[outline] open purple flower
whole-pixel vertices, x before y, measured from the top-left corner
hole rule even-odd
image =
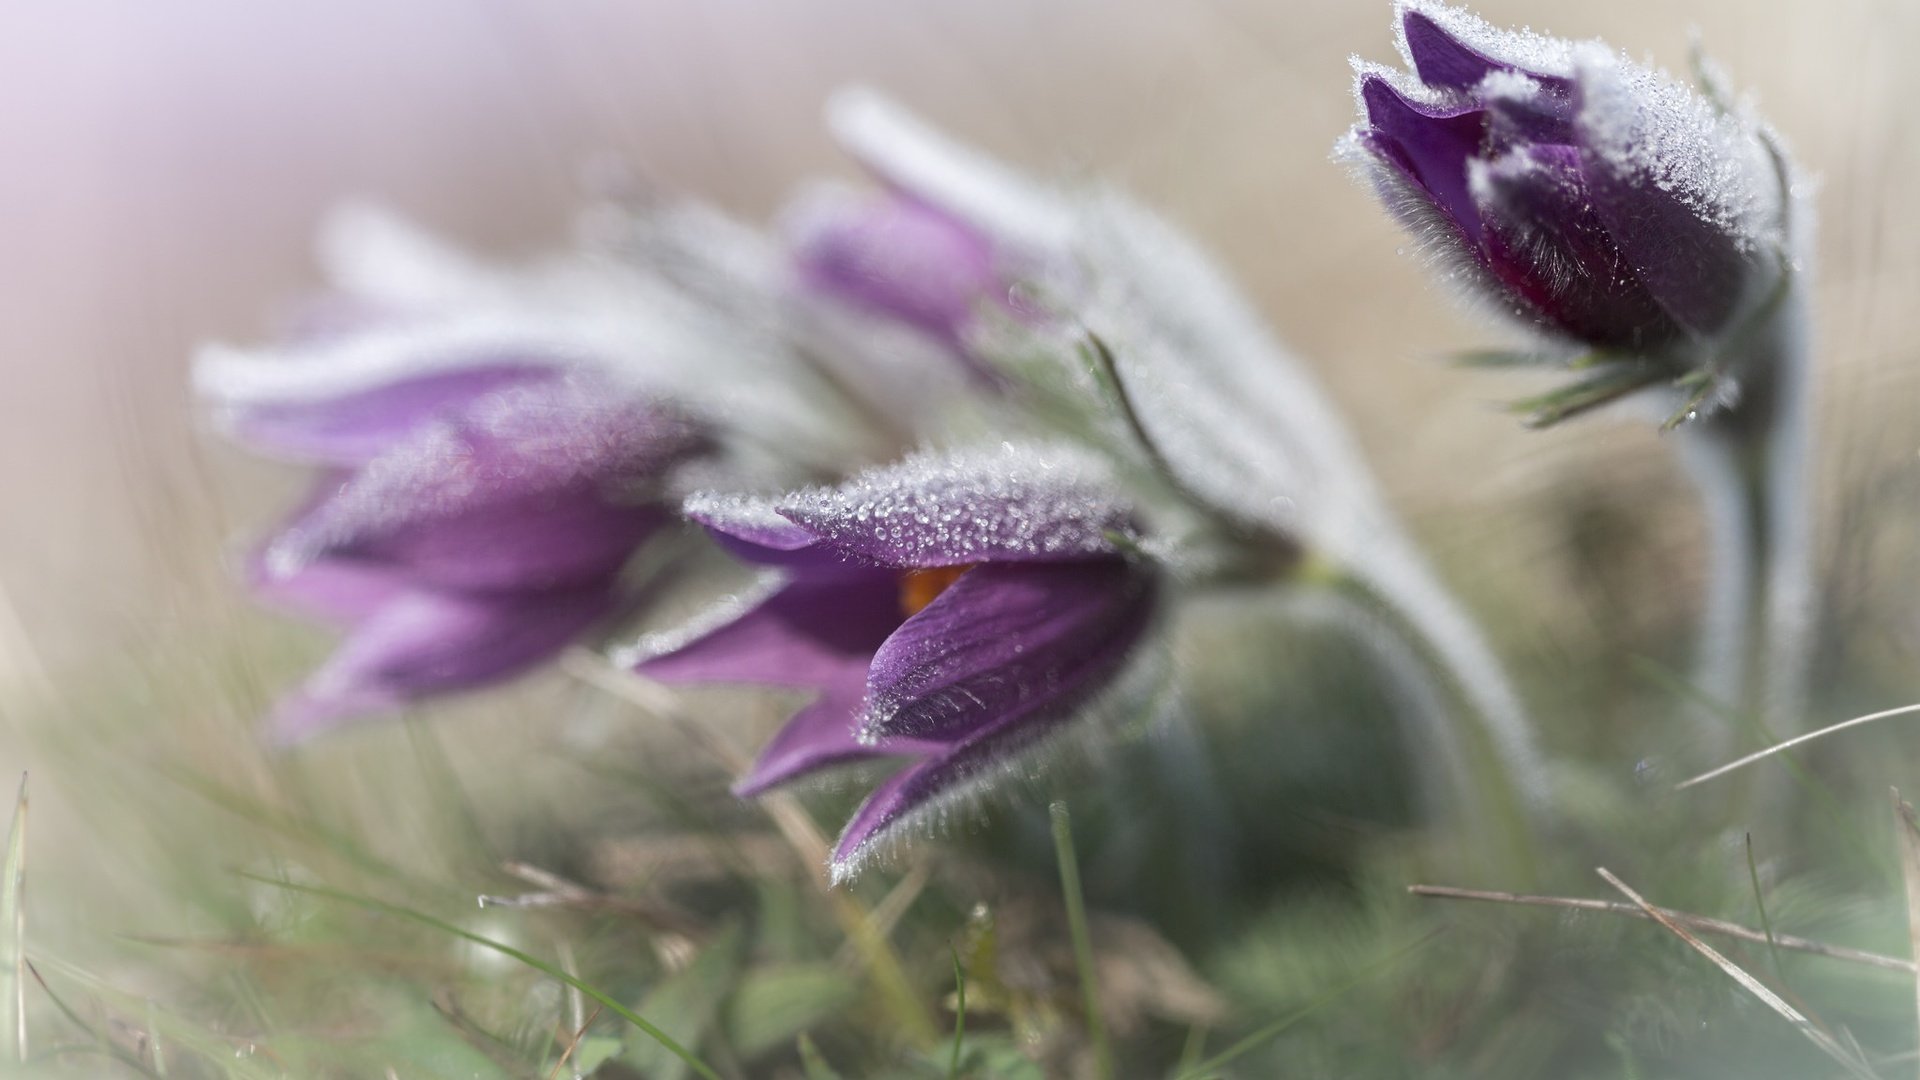
[[[1017,756],[1045,740],[1111,684],[1141,641],[1154,611],[1155,574],[1132,553],[1130,514],[1076,454],[1009,448],[991,453],[920,457],[863,474],[841,487],[804,492],[774,503],[709,497],[693,500],[687,512],[741,558],[779,571],[774,589],[720,625],[684,641],[648,648],[635,670],[662,681],[751,683],[813,690],[817,696],[776,735],[736,790],[747,796],[835,764],[878,757],[907,757],[910,763],[869,796],[845,829],[832,858],[835,878],[847,878],[888,839],[931,811],[987,782]]]
[[[1578,44],[1530,33],[1500,31],[1461,11],[1423,0],[1404,0],[1397,9],[1400,47],[1411,74],[1360,64],[1357,91],[1362,119],[1344,146],[1407,225],[1524,322],[1611,359],[1634,359],[1638,378],[1608,378],[1609,396],[1575,402],[1586,407],[1655,381],[1727,374],[1720,347],[1743,320],[1751,322],[1783,278],[1785,171],[1755,120],[1591,42]]]
[[[549,658],[622,605],[621,571],[635,549],[672,516],[658,501],[668,469],[704,445],[701,429],[671,410],[622,392],[588,373],[516,360],[401,374],[367,385],[321,396],[254,398],[227,416],[233,434],[256,449],[313,462],[324,469],[313,497],[265,546],[253,564],[254,584],[265,598],[347,628],[347,641],[271,717],[272,733],[283,742],[304,739],[349,719],[439,693],[468,689],[512,677]]]

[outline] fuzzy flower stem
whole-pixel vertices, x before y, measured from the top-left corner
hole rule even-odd
[[[1336,584],[1372,606],[1418,650],[1424,660],[1439,672],[1477,723],[1452,736],[1453,752],[1475,776],[1465,800],[1479,820],[1476,824],[1497,840],[1489,849],[1501,851],[1510,871],[1524,879],[1532,876],[1534,861],[1527,819],[1547,804],[1546,773],[1527,717],[1497,658],[1476,626],[1413,550],[1404,543],[1383,544]]]
[[[1777,312],[1760,369],[1771,373],[1737,409],[1685,434],[1678,455],[1699,489],[1705,513],[1710,564],[1694,678],[1700,692],[1726,708],[1701,713],[1704,750],[1724,757],[1732,735],[1715,715],[1751,715],[1771,731],[1784,734],[1799,730],[1806,692],[1807,640],[1814,598],[1809,467],[1812,450],[1812,405],[1804,296],[1796,286]]]

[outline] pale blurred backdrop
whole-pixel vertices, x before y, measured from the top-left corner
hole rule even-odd
[[[1393,224],[1327,154],[1352,117],[1348,55],[1393,59],[1386,0],[1045,0],[639,0],[171,1],[13,0],[0,8],[0,572],[0,774],[40,765],[41,741],[22,735],[46,705],[147,657],[228,647],[280,622],[253,609],[230,580],[231,551],[294,493],[288,475],[244,460],[203,431],[185,394],[187,364],[197,342],[265,338],[281,310],[317,285],[310,241],[319,216],[344,198],[377,199],[482,252],[513,258],[563,244],[589,178],[617,163],[652,189],[699,197],[762,221],[804,176],[852,173],[816,122],[823,97],[851,80],[875,85],[954,133],[1038,174],[1116,179],[1202,238],[1331,387],[1392,496],[1522,667],[1603,607],[1656,612],[1691,602],[1693,513],[1650,424],[1610,415],[1530,434],[1497,407],[1528,381],[1450,368],[1446,352],[1495,339],[1426,280]],[[1869,534],[1835,502],[1825,513],[1823,541],[1846,591],[1910,586],[1911,540],[1887,540],[1911,515],[1920,410],[1920,129],[1909,111],[1920,96],[1920,6],[1907,0],[1619,0],[1605,4],[1485,0],[1488,19],[1609,41],[1684,71],[1690,32],[1753,94],[1821,183],[1818,304],[1823,469],[1887,518]],[[1589,503],[1642,515],[1647,541],[1595,598],[1577,534]],[[271,689],[238,681],[235,700],[133,702],[145,740],[169,742],[196,728],[199,711],[252,711]],[[39,836],[62,837],[91,780],[49,763]],[[90,850],[46,852],[47,890],[108,871],[61,871],[62,860],[114,864],[112,841],[83,832]],[[103,757],[141,752],[139,734],[94,749]]]

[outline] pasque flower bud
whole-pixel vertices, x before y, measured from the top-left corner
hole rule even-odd
[[[1693,405],[1731,401],[1740,358],[1736,338],[1765,324],[1785,285],[1788,266],[1785,213],[1788,170],[1773,141],[1750,114],[1627,59],[1603,46],[1493,28],[1465,12],[1420,0],[1398,6],[1399,47],[1411,73],[1357,63],[1361,121],[1342,144],[1399,217],[1456,270],[1529,326],[1616,364],[1589,393],[1568,401],[1576,410],[1666,380],[1698,392]]]

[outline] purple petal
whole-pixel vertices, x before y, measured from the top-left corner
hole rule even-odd
[[[1490,71],[1506,69],[1510,66],[1493,59],[1457,40],[1443,29],[1426,13],[1409,8],[1403,16],[1403,29],[1407,51],[1418,77],[1427,85],[1464,90],[1473,89]]]
[[[664,517],[644,501],[668,465],[699,446],[699,433],[668,413],[570,381],[525,386],[479,399],[472,409],[416,432],[346,481],[274,542],[270,559],[277,568],[331,556],[405,565],[418,579],[461,589],[518,590],[579,586],[611,576]]]
[[[782,569],[815,578],[866,576],[872,569],[824,543],[818,535],[781,515],[775,502],[747,496],[702,493],[689,498],[682,509],[687,518],[705,527],[723,548],[743,561]]]
[[[1153,606],[1152,576],[1124,560],[1116,558],[1069,564],[1004,564],[980,566],[966,572],[928,607],[902,624],[875,653],[868,683],[868,710],[862,724],[870,737],[908,737],[952,743],[991,726],[1070,712],[1091,696],[1122,663],[1147,626]]]
[[[363,465],[431,421],[470,406],[476,399],[509,388],[555,377],[554,370],[533,365],[502,362],[433,372],[324,398],[273,401],[235,407],[230,420],[235,437],[260,450],[297,459],[343,465]]]
[[[1488,164],[1475,166],[1474,187],[1485,226],[1489,270],[1552,326],[1578,340],[1615,349],[1641,351],[1657,348],[1675,339],[1680,330],[1636,274],[1593,206],[1579,152],[1570,146],[1538,145],[1521,148]]]
[[[1652,151],[1624,154],[1605,151],[1596,145],[1596,129],[1604,127],[1610,140],[1621,130],[1652,129],[1664,120],[1645,114],[1651,106],[1618,88],[1594,83],[1609,77],[1607,68],[1585,69],[1575,95],[1579,104],[1582,160],[1594,215],[1603,223],[1627,263],[1673,318],[1699,334],[1717,333],[1745,298],[1755,264],[1735,229],[1710,221],[1675,193],[1675,185],[1651,168]],[[1636,117],[1591,115],[1602,107],[1614,112],[1633,111]],[[1732,147],[1716,146],[1714,152],[1723,157],[1734,154]],[[1634,140],[1640,147],[1650,140]],[[1775,183],[1769,175],[1762,183]]]
[[[850,669],[864,674],[874,652],[903,621],[896,574],[870,570],[864,582],[798,580],[785,585],[765,601],[693,640],[660,651],[635,665],[635,672],[668,683],[709,682],[821,688],[843,680]]]
[[[492,597],[416,590],[396,594],[356,625],[330,659],[275,711],[269,727],[276,740],[292,744],[369,713],[393,708],[424,696],[479,687],[513,677],[551,658],[613,609],[616,598],[609,590],[599,589],[525,597]]]
[[[980,304],[993,301],[1004,292],[987,238],[950,216],[911,198],[894,195],[878,198],[821,200],[795,214],[792,244],[804,283],[867,311],[906,322],[944,340],[955,341]]]
[[[935,748],[928,744],[912,740],[859,741],[854,731],[866,694],[864,665],[848,665],[832,680],[822,685],[820,696],[787,721],[758,756],[751,770],[734,785],[733,792],[743,798],[753,797],[779,785],[828,768],[877,757],[906,754],[921,755]]]
[[[1380,75],[1362,77],[1361,94],[1369,127],[1361,136],[1368,148],[1426,193],[1441,212],[1459,229],[1470,244],[1479,244],[1481,226],[1467,183],[1467,162],[1479,152],[1485,137],[1486,115],[1483,109],[1434,105],[1412,102]]]
[[[255,560],[248,568],[249,584],[262,601],[313,618],[345,627],[364,621],[410,588],[404,577],[392,567],[341,560],[326,560],[301,567],[298,571],[284,576],[270,573],[263,560]]]
[[[991,450],[917,455],[895,465],[869,470],[840,487],[799,493],[781,506],[781,513],[841,550],[882,565],[901,567],[957,566],[984,562],[1077,560],[1116,552],[1115,536],[1131,533],[1130,512],[1108,486],[1100,463],[1065,447],[1019,447],[1008,444]]]

